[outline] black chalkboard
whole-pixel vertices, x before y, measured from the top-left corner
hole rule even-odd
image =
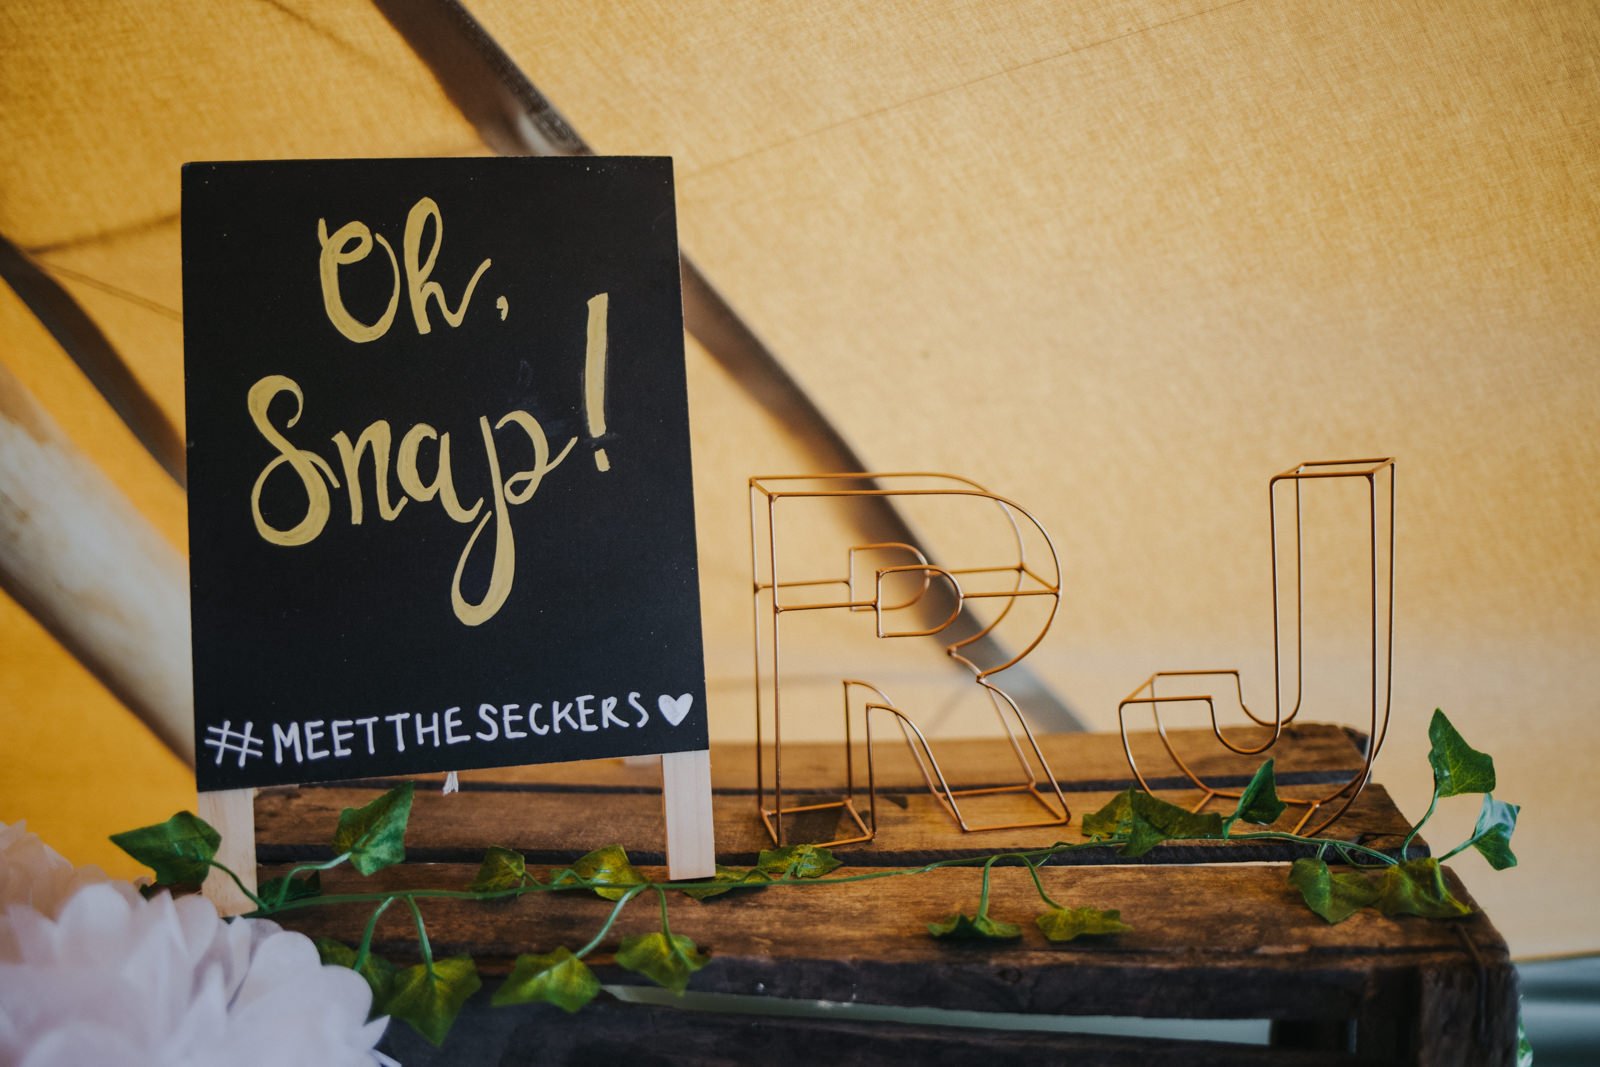
[[[666,158],[351,160],[188,164],[183,171],[184,316],[197,774],[201,790],[706,749],[707,734],[672,169]]]

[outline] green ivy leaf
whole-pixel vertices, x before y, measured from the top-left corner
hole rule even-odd
[[[551,953],[542,955],[519,955],[513,970],[493,996],[492,1003],[497,1006],[503,1005],[542,1002],[554,1004],[569,1013],[575,1012],[590,1002],[600,991],[600,982],[586,964],[563,946]]]
[[[1036,917],[1035,923],[1051,942],[1069,942],[1081,936],[1117,934],[1132,931],[1132,927],[1120,920],[1120,912],[1116,910],[1103,910],[1091,907],[1069,908],[1052,908]]]
[[[498,846],[491,846],[487,851],[474,880],[469,887],[470,892],[488,892],[522,887],[527,882],[526,859],[520,852]]]
[[[353,967],[356,956],[356,950],[335,939],[326,937],[315,937],[313,942],[318,951],[321,962],[325,965],[335,965],[349,967]]]
[[[1143,792],[1134,794],[1132,805],[1136,819],[1141,818],[1169,839],[1204,838],[1221,838],[1223,834],[1222,817],[1216,813],[1195,813]]]
[[[466,955],[433,961],[431,966],[421,963],[397,972],[394,976],[388,997],[383,1007],[388,1014],[409,1024],[435,1046],[440,1046],[456,1020],[464,1003],[482,984],[472,959]]]
[[[561,886],[581,880],[606,886],[618,886],[623,888],[595,888],[597,895],[609,900],[620,900],[632,886],[645,884],[646,880],[632,865],[624,848],[618,845],[611,845],[591,852],[582,857],[569,868],[556,875],[551,885]]]
[[[808,879],[821,877],[842,866],[842,861],[838,860],[828,848],[810,844],[799,844],[771,850],[763,850],[758,857],[757,869],[772,878]]]
[[[1131,858],[1143,856],[1168,838],[1165,834],[1136,813],[1131,819],[1126,832],[1127,840],[1119,851],[1120,855]]]
[[[373,992],[372,1016],[376,1017],[387,1013],[386,1005],[397,969],[391,963],[369,952],[367,959],[358,973],[366,980]],[[326,965],[336,965],[354,969],[358,951],[332,938],[319,937],[313,940],[322,962]]]
[[[408,782],[358,809],[344,809],[341,813],[333,840],[333,847],[337,853],[349,853],[352,865],[366,877],[384,868],[404,862],[404,838],[412,804],[414,783]]]
[[[1379,896],[1378,886],[1363,873],[1356,871],[1331,872],[1327,864],[1320,858],[1303,857],[1295,860],[1291,867],[1288,882],[1299,890],[1306,904],[1311,910],[1330,924],[1340,923],[1362,908],[1375,904]]]
[[[313,871],[288,880],[285,888],[286,876],[270,880],[260,886],[257,895],[270,905],[276,905],[279,893],[284,893],[283,903],[314,897],[321,895],[320,872]]]
[[[1216,813],[1195,814],[1147,793],[1138,792],[1131,799],[1132,813],[1129,830],[1129,841],[1120,852],[1123,856],[1136,857],[1148,852],[1157,844],[1172,839],[1206,838],[1220,839],[1225,835],[1222,817]]]
[[[1242,792],[1234,813],[1226,821],[1230,823],[1239,820],[1256,824],[1269,825],[1277,821],[1287,806],[1277,797],[1275,786],[1274,759],[1267,759],[1255,773],[1251,780]]]
[[[1518,1023],[1517,1030],[1517,1043],[1515,1063],[1515,1067],[1533,1067],[1534,1061],[1534,1052],[1526,1032],[1519,1001]]]
[[[1095,840],[1126,836],[1127,840],[1119,853],[1130,858],[1144,855],[1158,844],[1171,839],[1221,839],[1224,835],[1223,818],[1215,813],[1193,813],[1140,790],[1128,789],[1118,795],[1100,809],[1083,817],[1084,834]]]
[[[757,888],[769,884],[773,878],[758,868],[743,868],[731,867],[717,864],[712,881],[717,885],[698,888],[685,888],[681,891],[690,897],[700,900],[709,899],[729,892],[737,888]]]
[[[682,935],[668,935],[660,931],[624,938],[615,959],[618,964],[628,970],[640,974],[661,986],[680,994],[684,991],[691,975],[709,963],[709,958],[700,952],[692,940]]]
[[[188,811],[179,811],[165,822],[111,835],[110,840],[124,851],[153,870],[158,885],[197,885],[204,882],[212,859],[220,843],[220,833],[201,819]]]
[[[1496,787],[1496,778],[1492,757],[1469,747],[1441,710],[1436,709],[1429,726],[1430,749],[1428,758],[1433,770],[1439,797],[1447,797],[1469,793],[1489,793]]]
[[[1416,915],[1428,918],[1454,918],[1470,914],[1472,909],[1452,895],[1444,883],[1443,873],[1436,858],[1428,857],[1403,862],[1385,869],[1380,884],[1377,906],[1386,916]]]
[[[1018,925],[993,919],[987,915],[969,917],[962,913],[955,913],[926,926],[934,938],[944,940],[977,940],[1012,941],[1021,938],[1021,929]]]
[[[1469,844],[1480,852],[1496,871],[1516,867],[1518,860],[1509,845],[1521,807],[1517,805],[1497,801],[1489,794],[1485,794],[1480,813]]]
[[[1085,814],[1082,818],[1082,831],[1089,840],[1101,840],[1118,835],[1124,831],[1132,815],[1132,797],[1138,792],[1131,788],[1118,793],[1100,809]]]

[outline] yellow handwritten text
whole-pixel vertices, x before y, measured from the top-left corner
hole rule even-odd
[[[450,597],[455,616],[467,626],[478,626],[495,616],[511,591],[516,567],[515,539],[509,511],[532,500],[543,479],[560,465],[577,442],[573,437],[554,456],[542,425],[528,411],[512,409],[492,425],[486,415],[477,420],[489,474],[490,496],[463,507],[457,494],[451,458],[451,435],[420,422],[402,436],[393,458],[393,470],[402,496],[391,501],[390,470],[391,426],[385,419],[372,422],[353,441],[342,431],[331,438],[342,467],[351,525],[362,524],[365,512],[360,470],[363,456],[372,456],[372,493],[378,518],[391,522],[411,500],[423,505],[436,499],[450,520],[463,525],[475,523],[455,566]],[[330,490],[342,487],[333,466],[321,456],[290,441],[286,432],[298,423],[305,405],[300,385],[284,375],[269,375],[256,382],[248,392],[247,406],[255,428],[277,453],[260,472],[251,491],[252,514],[258,534],[273,545],[301,546],[318,538],[332,515]],[[267,482],[285,466],[297,478],[305,499],[305,510],[293,525],[280,528],[263,516],[261,498]],[[465,570],[480,541],[492,552],[489,584],[480,600],[472,601],[461,587]],[[496,431],[516,430],[532,450],[532,465],[505,472]],[[271,402],[282,393],[293,397],[294,410],[279,428],[270,417]],[[419,460],[425,441],[436,444],[436,465],[430,480],[423,477]]]
[[[359,220],[352,220],[329,235],[326,219],[318,219],[319,270],[325,313],[338,331],[353,342],[366,343],[386,335],[395,318],[402,289],[401,269],[391,243]],[[427,302],[433,299],[449,327],[459,327],[479,281],[492,264],[492,259],[483,259],[471,277],[454,309],[450,308],[442,285],[430,278],[443,242],[443,218],[436,201],[426,196],[419,199],[409,211],[403,232],[404,286],[417,332],[426,335],[432,331]],[[361,322],[346,308],[338,279],[341,268],[366,260],[376,240],[388,257],[392,284],[386,310],[371,324]],[[423,244],[431,220],[432,240],[423,256]]]

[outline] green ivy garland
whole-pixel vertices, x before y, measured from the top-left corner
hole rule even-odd
[[[1448,891],[1439,864],[1471,846],[1499,871],[1517,864],[1509,844],[1520,808],[1496,800],[1493,758],[1470,747],[1438,709],[1429,726],[1434,789],[1427,812],[1410,830],[1396,856],[1343,840],[1267,830],[1235,832],[1238,824],[1271,825],[1286,807],[1276,793],[1272,759],[1259,767],[1230,815],[1192,812],[1131,788],[1081,820],[1086,842],[1054,844],[1037,850],[968,856],[911,868],[833,875],[842,863],[826,848],[802,844],[761,852],[753,868],[719,866],[710,880],[670,883],[645,878],[617,844],[593,851],[541,881],[528,871],[524,856],[510,848],[489,847],[473,882],[463,890],[421,889],[323,895],[319,873],[347,863],[364,876],[402,862],[414,787],[409,781],[363,807],[343,810],[333,837],[334,859],[298,866],[250,893],[234,872],[215,859],[220,834],[192,813],[179,812],[166,822],[114,835],[111,840],[154,872],[155,882],[146,892],[199,885],[213,867],[228,875],[257,906],[250,917],[270,917],[311,906],[374,905],[360,942],[355,948],[325,937],[316,941],[324,962],[350,967],[365,978],[373,990],[373,1013],[403,1020],[436,1045],[445,1039],[465,1002],[482,984],[471,956],[434,958],[419,901],[439,898],[491,901],[552,892],[588,891],[615,903],[597,933],[581,948],[520,955],[493,997],[494,1005],[547,1002],[574,1013],[596,997],[601,985],[584,960],[602,944],[631,900],[652,892],[659,902],[659,929],[622,938],[615,963],[677,993],[709,959],[691,939],[670,931],[669,891],[704,901],[730,892],[798,885],[840,884],[914,875],[945,867],[981,866],[980,894],[974,914],[955,913],[926,925],[935,939],[1007,942],[1021,939],[1021,927],[989,915],[991,875],[998,862],[1025,865],[1045,907],[1034,922],[1052,943],[1131,931],[1117,910],[1064,906],[1045,893],[1038,868],[1058,856],[1086,849],[1112,848],[1133,859],[1168,841],[1289,841],[1316,848],[1316,856],[1295,859],[1287,877],[1310,909],[1331,924],[1364,909],[1436,919],[1459,918],[1472,910]],[[1409,848],[1441,798],[1482,793],[1481,811],[1471,836],[1443,857],[1409,858]],[[416,926],[421,962],[402,969],[371,952],[377,919],[397,901],[409,909]],[[1350,869],[1334,872],[1326,861],[1330,851]]]

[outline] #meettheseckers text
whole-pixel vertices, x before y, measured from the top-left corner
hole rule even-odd
[[[522,740],[566,733],[643,728],[651,718],[638,692],[629,692],[624,706],[617,696],[581,695],[570,701],[552,700],[548,706],[538,702],[527,705],[481,703],[475,717],[459,706],[440,712],[404,712],[379,716],[273,724],[272,729],[272,755],[276,764],[314,762],[322,759],[405,751],[409,748],[437,748],[474,742],[486,743]]]

